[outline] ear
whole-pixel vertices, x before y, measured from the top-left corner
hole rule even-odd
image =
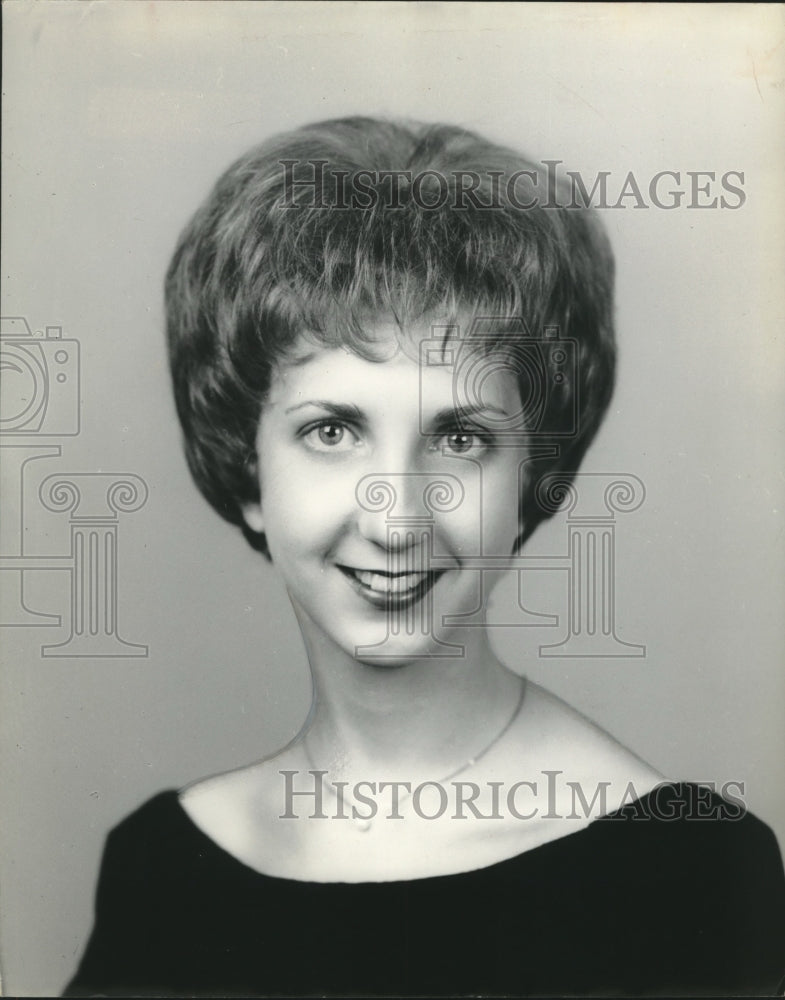
[[[264,530],[264,521],[261,504],[259,503],[249,503],[241,505],[242,514],[246,524],[251,530],[257,533],[262,533]]]

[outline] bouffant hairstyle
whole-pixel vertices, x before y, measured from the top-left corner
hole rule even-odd
[[[260,415],[274,373],[303,335],[324,346],[342,346],[370,358],[369,324],[391,316],[400,328],[432,318],[486,317],[480,350],[508,349],[511,335],[541,359],[542,374],[532,431],[547,458],[539,466],[545,472],[575,473],[605,413],[613,390],[615,357],[612,310],[614,258],[598,218],[541,165],[460,127],[354,117],[309,125],[271,139],[248,152],[225,172],[180,237],[166,277],[166,311],[170,364],[189,468],[202,494],[225,519],[242,527],[251,544],[267,554],[266,541],[246,526],[241,508],[259,500],[255,445]],[[522,479],[520,545],[552,511],[537,504],[534,477]],[[544,331],[557,332],[561,351],[543,351]],[[530,363],[523,392],[532,395]],[[558,374],[551,370],[553,356],[563,363]]]

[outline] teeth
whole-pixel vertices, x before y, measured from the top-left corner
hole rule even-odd
[[[353,574],[362,584],[379,593],[392,594],[400,594],[415,589],[423,581],[427,574],[423,572],[415,572],[398,575],[393,577],[369,571],[353,570]]]

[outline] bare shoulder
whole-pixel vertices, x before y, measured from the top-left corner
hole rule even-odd
[[[587,790],[605,786],[607,805],[609,812],[626,799],[642,796],[664,780],[664,775],[598,725],[554,694],[530,682],[527,689],[526,711],[522,713],[514,730],[510,750],[534,775],[553,781],[555,775],[563,786],[573,783]]]
[[[276,822],[283,805],[283,779],[280,772],[288,768],[297,769],[303,765],[294,746],[274,756],[246,766],[199,780],[181,790],[179,796],[182,807],[197,827],[226,851],[253,867],[264,870],[269,857],[271,862],[281,850],[281,824]],[[287,825],[286,831],[290,836],[293,832]]]
[[[217,823],[221,817],[227,817],[227,822],[233,822],[237,812],[241,809],[247,786],[244,776],[247,767],[206,777],[196,781],[182,789],[179,794],[180,802],[187,813],[200,825]]]

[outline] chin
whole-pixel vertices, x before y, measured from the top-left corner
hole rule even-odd
[[[371,670],[377,670],[392,671],[402,669],[418,661],[418,657],[406,656],[354,656],[355,660],[363,666]]]
[[[464,655],[462,645],[454,643],[449,644],[444,640],[439,642],[430,636],[389,636],[386,630],[382,635],[353,636],[354,642],[342,644],[343,648],[358,662],[371,667],[379,667],[387,669],[402,667],[413,664],[423,664],[430,660],[442,660],[446,658],[459,658]]]
[[[336,650],[365,666],[387,669],[394,669],[431,659],[460,658],[464,655],[464,648],[455,635],[442,635],[440,631],[438,640],[433,634],[420,631],[419,624],[410,622],[411,632],[407,631],[407,621],[399,621],[396,632],[391,634],[390,622],[384,612],[377,609],[367,609],[359,613],[347,614],[344,608],[319,608],[319,615],[303,615],[315,630],[328,640]],[[433,619],[438,620],[438,615],[434,614]]]

